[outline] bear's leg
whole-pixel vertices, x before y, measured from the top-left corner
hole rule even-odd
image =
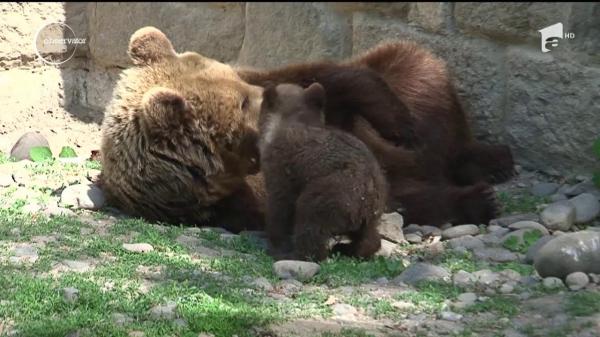
[[[294,207],[297,196],[289,184],[287,177],[279,177],[275,172],[267,182],[266,229],[267,236],[269,240],[269,254],[275,257],[282,257],[293,251],[292,236],[294,228],[294,215],[295,211]]]
[[[381,247],[381,237],[376,228],[376,221],[374,223],[363,225],[359,231],[349,233],[349,235],[351,242],[347,244],[336,244],[333,248],[333,252],[339,252],[340,254],[352,257],[364,258],[368,258],[375,254]]]
[[[493,187],[484,183],[465,187],[410,179],[396,181],[392,187],[389,208],[394,211],[399,209],[404,218],[405,223],[412,224],[439,226],[449,222],[453,224],[480,223],[486,224],[497,215],[499,207],[495,198],[495,193]]]
[[[513,158],[510,148],[505,145],[490,145],[478,143],[474,143],[467,146],[456,156],[452,170],[452,176],[455,182],[460,185],[469,185],[484,181],[492,184],[505,182],[516,174]]]

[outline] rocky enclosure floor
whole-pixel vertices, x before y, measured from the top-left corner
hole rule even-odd
[[[264,251],[266,242],[261,232],[251,232],[235,235],[216,228],[183,227],[149,223],[122,215],[103,204],[102,192],[89,185],[100,170],[98,163],[80,160],[33,163],[28,161],[10,162],[3,156],[0,160],[0,336],[220,336],[297,336],[336,337],[397,336],[582,336],[600,336],[600,280],[593,274],[563,279],[538,276],[528,257],[539,233],[559,237],[562,232],[596,228],[593,220],[564,230],[538,228],[539,232],[524,231],[505,218],[486,226],[467,225],[445,230],[404,224],[403,237],[392,237],[375,258],[363,261],[335,256],[320,264],[273,261]],[[562,199],[555,192],[569,183],[576,188],[578,182],[557,181],[556,185],[543,187],[554,182],[533,173],[522,172],[520,176],[498,187],[504,215],[519,214],[521,219],[536,221],[539,213],[554,199]],[[402,226],[400,217],[393,215],[385,218],[392,226]]]

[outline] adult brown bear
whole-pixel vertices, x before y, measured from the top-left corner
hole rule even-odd
[[[325,87],[328,102],[325,108],[326,123],[353,133],[371,149],[384,169],[390,186],[389,210],[401,209],[407,223],[426,225],[441,225],[445,223],[486,223],[497,215],[498,208],[493,188],[490,184],[505,181],[514,174],[511,150],[505,145],[488,145],[477,142],[472,135],[466,115],[460,104],[444,62],[426,50],[411,42],[399,42],[381,45],[348,61],[303,63],[272,70],[238,69],[238,75],[249,84],[267,87],[282,83],[293,83],[306,87],[317,81]]]

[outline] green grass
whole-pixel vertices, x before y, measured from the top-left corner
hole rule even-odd
[[[569,296],[566,305],[566,310],[570,315],[575,316],[589,316],[600,312],[600,293],[591,291],[579,291],[581,292],[574,293]]]
[[[525,232],[522,237],[522,241],[516,236],[512,236],[503,242],[503,246],[508,249],[514,252],[517,252],[525,254],[532,245],[536,243],[538,239],[540,239],[543,235],[541,231],[537,229],[533,229]]]
[[[373,335],[369,334],[364,330],[360,329],[344,328],[343,327],[339,333],[326,332],[321,334],[320,337],[374,337]]]
[[[273,272],[273,260],[250,236],[224,237],[214,231],[191,231],[184,227],[149,223],[141,219],[111,217],[109,213],[80,211],[73,217],[58,216],[49,218],[39,214],[23,214],[23,207],[34,200],[46,203],[54,191],[46,186],[27,186],[34,197],[16,199],[22,187],[12,186],[0,190],[0,283],[0,316],[2,322],[10,322],[18,336],[65,336],[77,330],[81,336],[127,336],[130,331],[143,331],[146,337],[171,336],[196,336],[200,333],[210,333],[217,337],[237,335],[241,337],[257,336],[259,330],[272,324],[300,318],[329,317],[332,309],[326,303],[331,291],[326,285],[334,287],[361,284],[381,277],[394,278],[405,268],[399,259],[379,257],[367,260],[334,257],[322,262],[320,273],[294,294],[282,299],[252,285],[254,278],[265,277],[276,287],[280,281]],[[26,164],[23,171],[43,181],[46,176],[56,186],[66,186],[89,169],[100,169],[99,163],[87,161],[84,165],[59,163],[56,159],[44,162]],[[32,239],[41,236],[51,237],[55,240],[36,246],[39,259],[31,265],[13,265],[7,261],[12,254],[11,245],[18,243],[31,243]],[[171,321],[152,320],[149,314],[150,308],[170,301],[177,303],[177,317],[186,320],[187,326],[179,327]],[[363,301],[373,315],[379,317],[394,316],[390,302],[364,297]],[[216,256],[201,255],[194,249],[176,241],[182,235],[196,238],[202,246],[223,253]],[[91,262],[92,268],[84,273],[58,269],[64,260],[83,260]],[[139,254],[124,251],[122,243],[150,243],[155,251]],[[61,292],[66,286],[79,289],[79,299],[74,303],[66,303]],[[116,312],[132,318],[122,326],[114,323],[111,317]],[[339,336],[356,337],[369,335],[359,330],[344,329]]]
[[[362,260],[347,258],[349,257],[336,256],[327,260],[321,264],[320,272],[315,277],[312,282],[316,284],[326,284],[332,287],[347,286],[355,285],[382,277],[392,278],[398,275],[404,270],[404,266],[400,260],[391,258],[375,257],[369,260]]]
[[[497,197],[499,201],[502,206],[502,214],[507,215],[512,214],[527,213],[536,212],[539,205],[550,202],[548,197],[538,197],[527,194],[522,194],[512,195],[506,192],[497,192]]]
[[[441,266],[454,273],[460,270],[468,272],[473,272],[482,269],[480,267],[480,263],[473,258],[473,254],[469,252],[461,253],[451,250],[446,250],[436,261],[436,263]]]
[[[398,293],[394,298],[396,299],[413,303],[419,311],[429,313],[437,313],[444,309],[446,300],[452,301],[456,299],[458,295],[462,293],[462,289],[447,283],[433,282],[422,282],[416,285],[417,290]]]
[[[471,306],[465,309],[465,311],[471,313],[488,312],[492,312],[496,313],[505,317],[511,317],[515,315],[519,312],[519,308],[517,304],[518,301],[516,299],[506,296],[499,295],[495,295],[482,302],[478,302]]]

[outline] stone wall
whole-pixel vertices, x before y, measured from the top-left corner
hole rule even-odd
[[[292,62],[325,59],[338,60],[360,53],[383,41],[407,39],[419,42],[446,60],[455,78],[459,93],[473,123],[477,137],[485,141],[509,143],[522,166],[551,173],[586,173],[600,165],[592,156],[591,143],[600,134],[600,4],[593,3],[200,3],[64,3],[58,4],[2,4],[0,14],[4,39],[0,39],[0,65],[5,67],[26,66],[35,63],[33,54],[24,52],[27,48],[18,44],[5,45],[7,40],[30,34],[38,25],[40,8],[50,8],[44,20],[62,18],[53,14],[63,11],[63,19],[74,29],[77,36],[87,38],[88,42],[71,61],[61,67],[65,104],[76,112],[82,107],[95,113],[89,119],[100,120],[120,70],[131,65],[125,53],[129,37],[137,29],[146,25],[157,26],[171,38],[177,51],[190,50],[233,64],[272,67]],[[559,40],[559,46],[548,53],[541,53],[538,30],[561,21],[566,31],[574,33],[576,38]],[[10,12],[27,12],[27,22]],[[13,26],[24,27],[13,37]]]

